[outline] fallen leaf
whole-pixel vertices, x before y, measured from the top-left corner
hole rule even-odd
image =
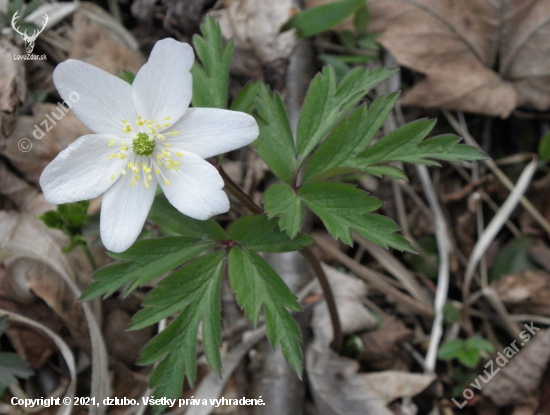
[[[359,363],[353,360],[341,357],[328,348],[321,349],[319,345],[314,343],[308,349],[306,359],[306,366],[309,380],[318,415],[393,415],[386,405],[398,398],[413,397],[421,392],[435,380],[434,376],[395,371],[389,371],[366,374],[358,374]]]
[[[536,334],[520,351],[517,355],[513,355],[508,362],[503,362],[503,367],[499,368],[500,364],[494,364],[495,372],[500,369],[490,381],[486,384],[481,383],[483,395],[488,397],[499,406],[505,406],[519,404],[530,404],[533,400],[550,357],[550,330],[539,330]],[[521,343],[521,347],[525,343]]]
[[[327,277],[335,298],[343,333],[349,334],[373,328],[377,326],[377,321],[367,308],[362,304],[361,299],[366,297],[367,291],[366,284],[361,280],[352,277],[334,268],[323,264],[323,268]],[[325,302],[323,301],[315,306],[311,324],[314,334],[315,342],[326,345],[330,344],[333,338],[333,331],[329,313]],[[323,293],[319,285],[316,290],[317,293]]]
[[[60,105],[46,103],[33,105],[32,109],[33,115],[22,115],[18,117],[15,129],[6,142],[6,146],[3,153],[28,182],[37,183],[43,170],[57,155],[61,151],[78,138],[83,135],[91,133],[70,110],[66,114]],[[62,118],[57,121],[57,117]]]
[[[413,331],[409,329],[399,320],[394,317],[387,317],[376,330],[365,332],[361,337],[364,347],[364,351],[362,357],[362,362],[374,370],[409,369],[403,366],[403,360],[407,360],[409,356],[403,349],[403,343],[410,341],[415,337]],[[400,368],[395,366],[401,365]]]
[[[329,348],[333,335],[326,303],[322,302],[313,307],[312,327],[314,340],[306,352],[306,368],[317,411],[321,415],[393,415],[386,405],[398,398],[412,397],[424,390],[436,377],[397,371],[390,371],[368,374],[358,374],[359,362],[351,359],[339,356]],[[375,327],[376,321],[369,311],[364,307],[361,301],[367,294],[366,285],[363,281],[345,274],[331,267],[322,265],[334,293],[343,333],[351,333]]]
[[[516,274],[506,275],[499,280],[491,284],[501,299],[511,310],[515,314],[525,314],[550,315],[550,274],[544,271],[528,270]]]
[[[279,33],[282,26],[297,10],[292,0],[230,0],[224,9],[212,11],[211,14],[220,25],[224,38],[235,37],[235,51],[231,64],[231,69],[233,73],[248,77],[261,78],[266,67],[273,67],[286,66],[285,62],[291,55],[297,43],[297,38],[294,31]]]
[[[125,69],[136,74],[143,63],[143,59],[136,52],[132,46],[128,44],[127,36],[121,36],[117,31],[125,29],[117,27],[116,20],[103,11],[97,6],[86,3],[86,8],[75,13],[73,20],[73,29],[72,42],[68,59],[77,59],[86,62],[117,76]]]
[[[547,52],[550,47],[550,0],[512,0],[496,2],[485,0],[454,1],[450,0],[369,0],[368,5],[372,19],[369,29],[382,34],[378,39],[392,54],[400,64],[426,75],[426,79],[422,80],[403,96],[403,104],[468,111],[505,118],[519,105],[546,111],[550,106],[550,56]]]
[[[13,55],[22,53],[21,51],[4,37],[0,37],[0,139],[9,136],[15,127],[15,111],[25,100],[26,93],[25,72],[24,61],[18,60],[14,60]]]

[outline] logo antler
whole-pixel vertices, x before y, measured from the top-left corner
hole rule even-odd
[[[42,28],[38,30],[34,30],[32,35],[30,37],[27,33],[27,29],[25,32],[21,32],[17,26],[16,28],[16,21],[19,16],[19,11],[16,11],[12,18],[11,24],[13,28],[17,33],[21,35],[21,36],[25,42],[25,46],[28,54],[33,52],[34,44],[39,34],[43,32],[49,20],[48,14],[43,15],[44,20]]]

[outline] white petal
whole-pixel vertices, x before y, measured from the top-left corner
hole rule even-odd
[[[168,122],[163,119],[170,116],[169,124],[173,123],[185,113],[191,100],[192,92],[192,77],[190,71],[194,61],[194,54],[192,49],[188,44],[175,41],[174,39],[163,39],[156,43],[147,62],[139,71],[132,85],[133,100],[138,114],[143,118],[150,120],[154,119],[156,123],[162,124]]]
[[[75,60],[68,60],[58,65],[53,74],[53,79],[57,89],[63,99],[68,105],[72,105],[72,110],[75,114],[88,128],[99,134],[114,134],[119,136],[123,134],[122,130],[124,126],[121,120],[125,119],[132,123],[137,119],[132,98],[132,89],[131,85],[119,78],[89,64]]]
[[[169,142],[175,148],[191,152],[205,158],[224,153],[247,145],[254,141],[259,135],[259,130],[256,120],[251,116],[242,112],[211,108],[191,108],[169,129],[179,132],[174,136],[168,136]]]
[[[169,202],[182,213],[195,219],[205,220],[215,215],[227,212],[229,209],[229,201],[227,196],[222,189],[224,184],[223,180],[219,174],[215,167],[198,156],[191,153],[184,152],[182,157],[177,159],[182,163],[178,167],[178,171],[164,169],[163,167],[162,172],[171,183],[167,186],[159,176],[159,182]]]
[[[40,184],[46,200],[50,203],[59,204],[91,199],[100,195],[113,185],[120,175],[125,162],[118,159],[109,160],[108,155],[115,152],[109,145],[109,140],[116,138],[110,135],[90,134],[80,138],[60,153],[44,170],[40,178]]]
[[[121,177],[103,196],[100,221],[100,230],[101,238],[105,248],[113,252],[122,252],[129,248],[135,241],[141,232],[154,198],[157,186],[157,182],[154,177],[149,182],[150,188],[145,188],[143,180],[137,181],[133,187],[129,186],[132,179],[131,173]]]

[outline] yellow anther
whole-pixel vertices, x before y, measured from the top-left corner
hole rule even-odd
[[[167,133],[169,135],[177,135],[178,133],[178,131],[175,131]]]
[[[113,173],[111,176],[111,181],[114,181],[115,176]]]
[[[143,126],[144,125],[143,121],[142,121],[138,119],[137,124],[139,126]]]
[[[139,176],[137,175],[134,176],[135,181],[139,182]]]
[[[159,161],[162,157],[162,156],[160,153],[158,156],[157,154],[157,159],[159,159]]]
[[[137,118],[138,118],[138,120],[142,118],[139,114]]]
[[[147,181],[145,181],[144,184],[147,189],[149,189],[149,185]]]
[[[130,184],[132,188],[133,186],[134,188],[134,183],[135,183],[133,179]]]
[[[119,170],[121,171],[121,173],[123,176],[126,175],[126,170],[124,169]]]
[[[109,147],[113,147],[114,143],[115,140],[110,140],[109,143]]]
[[[161,173],[160,172],[159,169],[155,167],[154,170],[154,171],[157,175]]]
[[[152,176],[149,174],[148,173],[147,178],[148,180],[152,180]]]
[[[171,118],[168,116],[164,118],[164,120],[168,120]]]
[[[158,124],[156,124],[155,127],[156,129],[160,129],[162,127]]]
[[[174,153],[179,157],[182,157],[182,153],[178,152]]]
[[[166,179],[164,180],[166,185],[170,186],[170,182]]]
[[[120,160],[124,159],[125,157],[125,155],[123,154],[119,154],[118,157]]]
[[[165,150],[162,151],[162,155],[164,155],[166,157],[171,157],[171,155],[169,151]]]
[[[165,147],[169,148],[173,147],[169,144],[165,144]]]
[[[164,127],[167,127],[171,124],[168,123],[163,124]]]
[[[128,162],[127,168],[130,169],[133,167],[133,163],[132,162]]]

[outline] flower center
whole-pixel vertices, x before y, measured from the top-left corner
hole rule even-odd
[[[178,131],[160,133],[158,132],[170,126],[170,117],[163,118],[162,125],[157,123],[153,120],[148,120],[138,116],[134,127],[126,120],[122,120],[123,127],[121,131],[128,134],[128,138],[119,141],[120,147],[108,156],[109,160],[119,160],[128,159],[124,166],[121,166],[120,172],[122,176],[126,175],[127,171],[131,171],[132,179],[130,183],[131,188],[137,182],[143,182],[145,187],[149,189],[149,183],[152,179],[152,170],[157,176],[161,176],[165,184],[169,186],[171,182],[165,177],[166,170],[177,170],[181,163],[173,159],[173,154],[179,158],[183,157],[182,153],[172,148],[171,144],[167,142],[168,137],[178,135]],[[109,141],[109,147],[115,147],[116,138]],[[111,174],[110,180],[115,181],[115,174]],[[130,143],[132,143],[132,151],[128,151]]]
[[[134,137],[133,142],[133,150],[136,155],[141,156],[150,156],[153,152],[155,148],[155,140],[146,133],[140,132]]]

